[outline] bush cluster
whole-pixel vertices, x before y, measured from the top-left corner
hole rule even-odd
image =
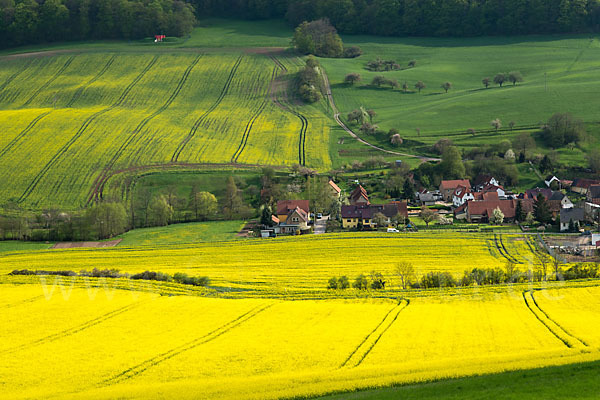
[[[26,275],[24,276],[33,275],[42,275],[65,276],[78,276],[76,275],[78,274],[73,271],[59,271],[31,270],[24,269],[22,270],[14,270],[8,274],[11,275]]]

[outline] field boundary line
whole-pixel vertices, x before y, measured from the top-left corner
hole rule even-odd
[[[523,298],[528,309],[529,309],[539,322],[543,324],[549,332],[559,340],[566,346],[571,349],[575,348],[588,347],[585,343],[579,339],[571,335],[563,329],[546,315],[537,305],[533,296],[533,290],[527,290],[522,293]]]
[[[237,150],[232,157],[231,160],[232,163],[237,163],[240,156],[243,152],[247,144],[248,139],[255,123],[262,114],[264,110],[269,102],[270,93],[270,89],[268,89],[265,98],[258,109],[251,118],[248,122],[246,126],[240,143]],[[272,73],[269,87],[271,87],[273,83],[277,76],[277,68],[275,67]]]
[[[124,141],[109,161],[104,168],[101,173],[95,181],[88,199],[88,205],[91,200],[98,200],[98,193],[101,193],[105,184],[110,171],[118,160],[123,154],[125,150],[143,130],[149,122],[168,109],[178,96],[185,85],[193,69],[202,57],[202,55],[198,55],[187,68],[178,82],[176,87],[167,100],[163,105],[151,114],[143,119],[136,127],[129,136],[125,142]]]
[[[11,354],[30,347],[44,345],[78,333],[85,330],[100,324],[106,321],[116,317],[138,307],[148,300],[133,303],[108,312],[74,327],[55,333],[28,343],[22,344],[16,347],[2,351],[0,354]]]
[[[17,202],[21,203],[26,199],[27,199],[45,175],[54,165],[70,148],[97,118],[121,105],[127,96],[135,86],[152,67],[156,62],[159,56],[155,56],[150,62],[130,84],[126,88],[121,94],[117,101],[112,105],[97,112],[87,118],[83,123],[78,130],[53,156],[42,169],[33,179]]]
[[[22,108],[27,107],[38,95],[55,81],[70,65],[76,56],[70,56],[65,63],[52,77],[36,90],[32,96],[20,107]]]
[[[24,137],[44,118],[55,110],[51,110],[43,113],[39,115],[30,122],[25,129],[24,129],[4,147],[0,152],[0,158],[4,156],[8,152]]]
[[[359,366],[372,350],[381,338],[393,324],[397,319],[400,313],[409,306],[410,302],[409,300],[403,299],[400,303],[391,309],[377,325],[362,341],[353,351],[340,366],[339,369],[347,367],[352,368]]]
[[[119,383],[132,378],[155,366],[176,356],[184,352],[191,350],[208,342],[212,341],[225,334],[272,307],[276,303],[272,303],[265,306],[261,305],[255,307],[223,325],[206,334],[174,348],[149,359],[116,375],[101,382],[99,385],[101,387]]]
[[[514,263],[517,264],[523,264],[523,263],[511,255],[507,250],[502,240],[502,235],[494,234],[494,239],[496,247],[499,251],[501,255],[509,261]]]
[[[103,76],[114,62],[117,56],[113,55],[99,73],[90,80],[83,85],[78,88],[71,99],[66,105],[65,108],[71,108],[74,103],[82,96],[85,90]]]
[[[180,142],[171,158],[171,163],[178,162],[179,157],[187,145],[195,135],[200,126],[204,121],[220,104],[229,91],[231,84],[244,56],[240,55],[234,64],[217,100],[195,121],[187,136]]]

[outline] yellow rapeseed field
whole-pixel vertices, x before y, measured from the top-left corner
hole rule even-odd
[[[387,289],[397,289],[400,283],[394,271],[398,263],[405,261],[412,263],[418,276],[434,271],[447,271],[459,278],[465,270],[476,268],[502,268],[507,262],[506,256],[520,262],[517,267],[524,271],[529,268],[527,254],[531,252],[525,239],[517,235],[499,235],[447,233],[413,234],[402,235],[349,233],[312,236],[279,238],[275,240],[204,243],[193,245],[148,246],[132,248],[51,250],[8,254],[0,260],[0,273],[7,273],[15,269],[57,269],[66,270],[117,269],[131,273],[141,272],[148,269],[165,272],[184,272],[195,276],[209,276],[213,285],[245,295],[273,292],[304,295],[309,292],[322,291],[331,277],[345,275],[352,279],[361,273],[367,275],[374,271],[382,273],[388,282]],[[501,251],[495,246],[501,242],[508,251]]]
[[[535,300],[545,299],[542,307],[547,314],[589,346],[569,348],[528,307],[520,288],[472,288],[457,296],[449,296],[446,292],[412,293],[401,299],[309,300],[290,301],[265,297],[253,299],[222,299],[180,295],[159,295],[155,292],[69,284],[69,278],[64,278],[62,287],[50,285],[51,276],[41,281],[33,277],[29,283],[16,285],[4,280],[0,287],[0,307],[3,323],[0,327],[0,390],[5,398],[140,398],[267,399],[322,394],[327,392],[501,371],[600,359],[597,343],[600,317],[597,301],[585,301],[600,297],[600,286],[568,285],[562,288],[535,291]],[[579,316],[588,316],[587,327],[569,313],[571,304],[576,304]]]

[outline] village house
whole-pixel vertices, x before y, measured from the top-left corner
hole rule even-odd
[[[580,227],[585,219],[584,210],[580,208],[564,208],[560,210],[560,228],[561,232],[569,231],[571,226],[576,225],[574,226]]]
[[[582,178],[578,178],[573,181],[573,182],[571,186],[571,191],[584,195],[587,195],[588,191],[591,186],[600,185],[600,180],[595,180]]]
[[[523,212],[526,214],[533,211],[533,200],[527,199],[519,200],[511,199],[502,200],[498,199],[492,200],[475,200],[469,201],[454,211],[455,217],[458,219],[464,219],[470,222],[478,223],[489,222],[489,218],[493,215],[493,211],[498,207],[504,215],[504,222],[511,222],[515,220],[516,216],[516,210],[518,202],[520,201],[522,206]]]
[[[471,191],[471,185],[468,179],[464,179],[462,180],[445,180],[441,181],[439,189],[443,200],[446,202],[452,202],[452,198],[455,191],[459,186],[463,186]]]
[[[503,186],[495,184],[488,184],[480,189],[478,192],[485,193],[489,193],[493,192],[497,193],[498,197],[501,199],[505,199],[506,197],[506,192]]]
[[[600,185],[593,185],[591,186],[590,186],[588,191],[586,197],[587,202],[592,204],[599,205],[600,205]]]
[[[567,195],[559,191],[554,191],[550,197],[548,198],[548,202],[551,210],[557,210],[557,212],[564,208],[573,208],[574,205]]]
[[[328,187],[333,197],[334,196],[336,198],[340,198],[341,194],[341,189],[337,186],[333,180],[329,180],[328,185]]]
[[[474,195],[471,191],[471,190],[466,187],[461,185],[456,188],[453,194],[452,198],[452,202],[454,207],[459,207],[465,203],[470,200],[474,200],[475,199]]]
[[[554,175],[550,175],[545,178],[544,182],[549,189],[553,184],[554,182],[560,189],[561,185],[561,180],[555,176]]]
[[[374,220],[374,218],[377,213],[381,213],[387,218],[386,223],[391,224],[393,219],[401,216],[407,219],[408,217],[408,210],[406,202],[393,202],[385,205],[344,205],[341,210],[342,224],[343,228],[348,229],[357,228],[361,226],[365,228],[372,229],[377,228],[377,224]]]
[[[480,174],[475,178],[473,182],[473,186],[474,190],[478,192],[483,190],[486,186],[499,186],[499,183],[493,176],[485,174]]]
[[[439,191],[429,191],[425,189],[422,190],[416,193],[416,197],[420,205],[430,206],[435,205],[437,201],[441,201],[442,197]]]
[[[351,205],[366,205],[370,204],[370,203],[367,192],[361,185],[358,185],[352,192],[349,197],[349,201]]]
[[[281,200],[277,202],[277,217],[280,221],[280,223],[285,223],[290,213],[296,209],[296,208],[300,208],[302,210],[307,214],[309,214],[309,208],[310,204],[309,200]]]
[[[309,215],[307,212],[299,207],[297,207],[289,213],[287,217],[285,222],[279,224],[280,229],[282,234],[294,234],[298,231],[302,232],[309,229],[308,225],[310,220]]]

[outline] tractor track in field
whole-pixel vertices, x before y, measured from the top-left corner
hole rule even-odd
[[[289,99],[287,95],[287,89],[284,88],[284,99],[282,102],[279,98],[278,93],[273,87],[271,96],[273,101],[279,108],[296,116],[300,120],[301,124],[298,149],[299,164],[304,166],[306,163],[306,154],[305,150],[306,142],[306,134],[309,126],[307,118],[302,114],[296,111],[289,103]],[[288,71],[287,67],[282,63],[273,55],[269,55],[269,57],[282,71],[285,75]]]
[[[554,336],[564,344],[568,348],[587,348],[590,346],[580,339],[574,336],[568,332],[557,323],[549,317],[547,313],[542,310],[537,303],[533,294],[533,290],[526,291],[523,291],[522,294],[525,304],[539,322]]]
[[[220,104],[228,92],[234,77],[243,59],[243,54],[235,62],[217,100],[195,121],[187,136],[180,142],[171,158],[171,162],[177,162],[182,152],[195,135],[200,126],[205,120]]]
[[[86,119],[75,134],[54,155],[30,183],[17,202],[22,203],[33,191],[45,175],[54,165],[70,148],[97,118],[110,111],[122,105],[128,95],[135,86],[155,64],[159,56],[155,56],[140,73],[125,89],[114,104],[95,113]]]
[[[33,94],[20,108],[24,108],[31,104],[31,103],[39,94],[53,83],[70,65],[76,56],[71,56],[65,63],[52,77],[36,90]]]
[[[0,306],[0,308],[12,308],[21,305],[35,302],[44,298],[46,296],[42,295],[38,295],[30,298],[24,299],[20,301],[2,306]]]
[[[54,110],[50,110],[39,115],[27,125],[27,127],[23,130],[4,147],[0,152],[0,159],[7,153],[23,138],[44,118],[50,114]]]
[[[265,306],[261,305],[253,308],[227,323],[206,334],[158,355],[134,366],[116,375],[101,382],[98,386],[103,387],[119,383],[130,379],[161,363],[187,351],[191,350],[216,339],[232,330],[273,306],[276,303],[272,303]]]
[[[202,56],[203,55],[198,55],[185,71],[183,75],[178,82],[175,89],[164,104],[150,115],[144,118],[136,127],[125,141],[124,141],[96,179],[88,197],[87,203],[89,204],[93,199],[98,200],[98,193],[102,191],[110,172],[119,158],[120,158],[128,146],[132,143],[148,124],[152,120],[168,109],[178,96],[185,85],[193,69],[198,63]]]
[[[1,101],[4,97],[4,91],[8,85],[22,73],[26,70],[28,69],[31,64],[31,62],[29,62],[25,67],[21,69],[14,73],[10,76],[7,79],[0,87],[0,99]]]
[[[381,338],[393,324],[397,319],[400,313],[409,306],[410,302],[409,300],[402,300],[399,304],[391,309],[378,324],[363,340],[353,351],[340,366],[339,368],[353,368],[360,365],[372,350]]]
[[[494,234],[494,242],[496,247],[502,256],[507,259],[507,260],[516,264],[523,264],[523,263],[511,255],[506,248],[503,241],[502,242],[502,237],[498,238],[498,234]]]
[[[65,108],[71,108],[74,103],[79,99],[85,90],[103,76],[112,65],[116,59],[116,55],[113,55],[99,73],[79,88],[77,90],[74,94],[70,101],[66,104]]]
[[[111,311],[73,327],[24,344],[15,347],[1,352],[0,354],[11,354],[27,348],[44,345],[78,333],[85,330],[100,324],[106,321],[128,312],[140,306],[140,305],[146,301],[141,301],[127,305]]]
[[[265,98],[259,108],[248,122],[245,128],[240,144],[231,159],[231,163],[237,163],[240,156],[243,152],[246,146],[251,132],[257,120],[262,114],[271,99],[270,94],[270,88],[275,80],[277,76],[277,68],[274,68],[271,77],[270,83]]]

